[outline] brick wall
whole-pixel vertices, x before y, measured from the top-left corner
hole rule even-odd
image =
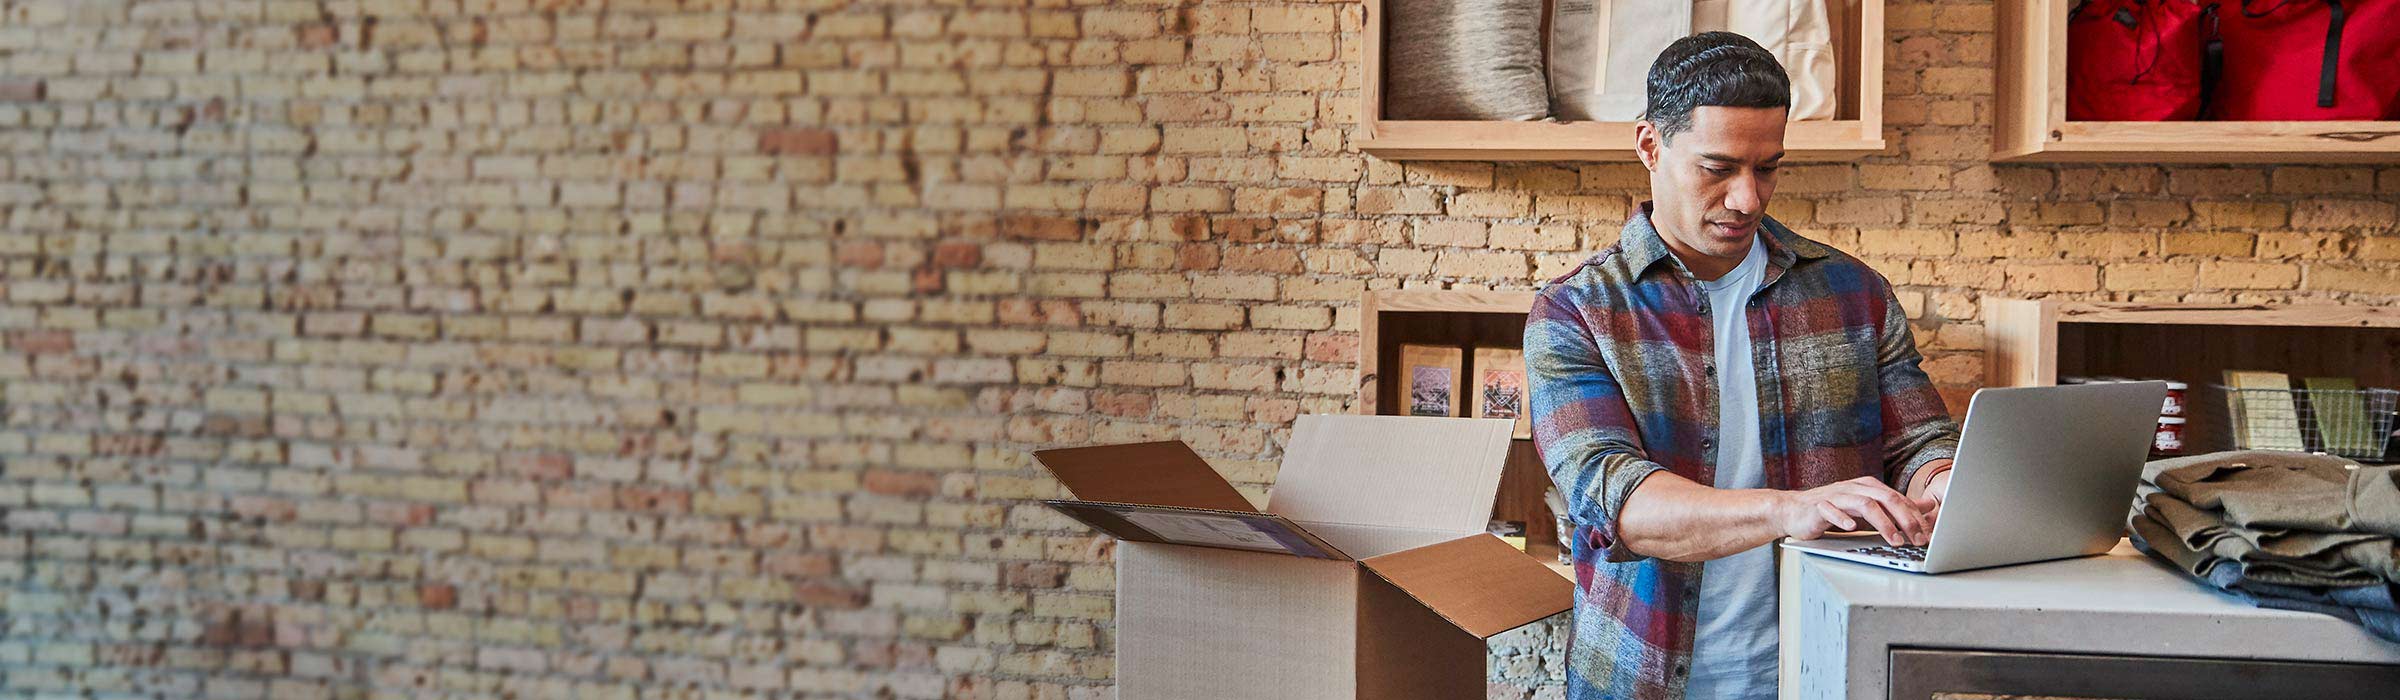
[[[1026,500],[1060,492],[1026,457],[1031,446],[1167,438],[1189,440],[1260,494],[1295,414],[1351,410],[1361,292],[1403,285],[1526,288],[1607,243],[1646,181],[1633,164],[1393,164],[1354,152],[1358,5],[1272,2],[851,2],[844,0],[0,0],[0,382],[6,385],[0,480],[0,694],[247,698],[470,697],[1105,697],[1110,674],[1111,546]],[[1855,163],[1790,167],[1773,211],[1794,227],[1864,256],[1899,283],[1938,381],[1963,392],[1981,377],[1979,295],[2384,301],[2400,296],[2400,169],[2386,167],[1991,166],[1988,2],[1900,0],[1890,6],[1889,154]],[[1554,634],[1515,634],[1495,657],[1503,697],[1556,676]]]

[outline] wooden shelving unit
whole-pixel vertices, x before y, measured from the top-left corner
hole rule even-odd
[[[1364,75],[1358,146],[1367,153],[1390,160],[1623,161],[1635,159],[1632,122],[1557,122],[1405,121],[1384,119],[1382,105],[1384,8],[1382,0],[1365,0]],[[1839,75],[1839,105],[1834,120],[1792,122],[1786,135],[1787,161],[1847,160],[1884,151],[1887,145],[1882,135],[1882,73],[1885,31],[1883,0],[1829,0]]]
[[[2355,378],[2361,387],[2400,387],[2400,309],[2375,306],[2234,304],[2163,304],[1986,298],[1983,303],[1987,357],[1987,383],[1992,386],[2050,386],[2062,376],[2117,376],[2139,379],[2169,379],[2188,383],[2186,453],[2231,449],[2224,394],[2215,388],[2226,369],[2275,370],[2296,376],[2339,376]]]
[[[1382,370],[1398,366],[1400,344],[1433,344],[1466,347],[1521,347],[1525,321],[1536,295],[1530,291],[1421,290],[1378,290],[1368,292],[1362,302],[1360,370],[1357,411],[1369,415],[1401,415],[1400,372]],[[1531,440],[1519,439],[1513,443],[1494,507],[1493,518],[1526,522],[1529,553],[1546,562],[1555,561],[1559,540],[1543,494],[1551,483]]]
[[[1995,70],[1997,79],[1994,160],[2034,162],[2400,162],[2400,121],[2177,122],[2118,122],[2066,120],[2067,17],[2074,0],[2010,0],[1997,3],[1998,29]]]

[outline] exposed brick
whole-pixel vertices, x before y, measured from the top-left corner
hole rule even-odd
[[[818,128],[777,128],[760,131],[758,137],[758,151],[770,155],[797,156],[817,156],[830,155],[836,152],[837,138],[834,131]]]
[[[38,101],[45,98],[45,84],[41,79],[18,78],[0,79],[0,101],[18,102],[23,101]]]
[[[32,695],[321,698],[407,692],[491,695],[1096,698],[1111,695],[1114,541],[1038,503],[1068,494],[1030,455],[1047,447],[1180,438],[1251,498],[1264,502],[1297,415],[1357,412],[1361,333],[1369,289],[1532,289],[1612,244],[1654,177],[1638,162],[1396,161],[1360,153],[1365,14],[1357,3],[454,2],[19,2],[8,4],[0,94],[0,200],[11,233],[0,237],[0,374],[11,423],[0,434],[9,623],[7,690]],[[1983,381],[1986,298],[2390,304],[2400,298],[2400,169],[2387,164],[1993,163],[1993,2],[1889,5],[1882,154],[1783,166],[1768,211],[1798,232],[1860,256],[1896,284],[1940,394],[1955,413]],[[1493,697],[1558,697],[1560,621],[1495,638]]]
[[[450,610],[457,606],[457,589],[453,584],[434,584],[423,584],[418,587],[418,606],[433,610]]]

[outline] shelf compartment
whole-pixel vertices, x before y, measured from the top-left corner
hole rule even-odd
[[[2023,0],[1996,3],[1998,18],[1994,160],[2026,162],[2122,162],[2217,163],[2240,162],[2400,162],[2400,121],[2195,121],[2149,122],[2075,121],[2066,120],[2067,18],[2073,0]]]
[[[1998,299],[1985,299],[1988,382],[1990,386],[2050,386],[2062,376],[2117,376],[2139,379],[2169,379],[2186,382],[2186,455],[2232,448],[2222,372],[2228,369],[2271,370],[2297,377],[2334,376],[2354,378],[2360,387],[2400,387],[2400,311],[2383,307],[2318,304],[2169,304]]]
[[[1389,160],[1635,161],[1633,122],[1596,122],[1416,121],[1383,119],[1382,103],[1384,17],[1383,0],[1364,0],[1365,17],[1360,122],[1355,138],[1360,151]],[[1828,0],[1828,14],[1833,26],[1839,84],[1835,120],[1791,122],[1786,138],[1787,161],[1849,160],[1886,151],[1882,120],[1882,95],[1885,34],[1884,3],[1880,0]]]

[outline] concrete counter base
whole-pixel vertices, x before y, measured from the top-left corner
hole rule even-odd
[[[2319,663],[2301,666],[2253,664],[2251,669],[2326,669],[2340,679],[2400,677],[2400,645],[2375,638],[2356,625],[2324,615],[2259,608],[2200,583],[2122,543],[2106,555],[1938,575],[1915,574],[1780,550],[1781,698],[1879,700],[1890,697],[1896,649],[2037,653],[1987,658],[2021,664],[2051,654],[2081,654],[2113,658]]]

